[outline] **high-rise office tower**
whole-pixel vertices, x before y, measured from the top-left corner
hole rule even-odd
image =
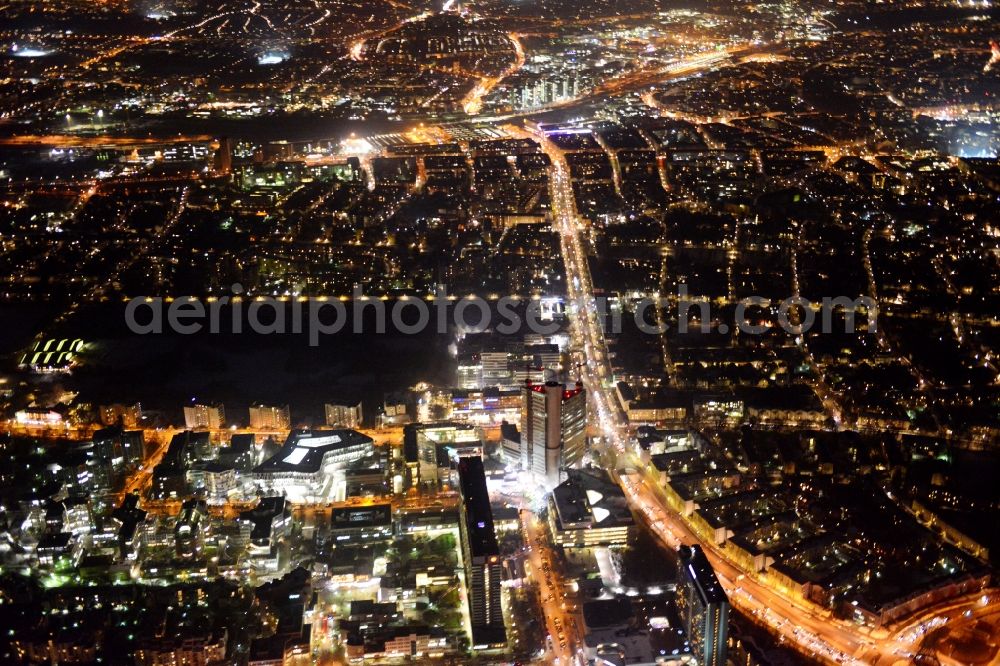
[[[694,655],[703,666],[725,666],[726,662],[729,604],[727,596],[700,546],[681,546],[679,553],[677,592],[677,602],[678,610]]]
[[[521,442],[522,468],[532,472],[544,481],[545,485],[550,488],[559,484],[561,468],[577,466],[582,460],[586,447],[586,393],[580,383],[571,388],[554,381],[549,381],[542,384],[527,384],[522,391]]]
[[[502,566],[495,531],[482,458],[478,456],[461,456],[457,463],[461,496],[460,513],[460,533],[468,592],[472,630],[473,648],[478,650],[502,647],[507,642],[501,608],[501,592]]]

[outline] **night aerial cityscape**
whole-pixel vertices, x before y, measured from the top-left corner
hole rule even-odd
[[[1000,8],[981,0],[0,0],[0,665],[268,666],[429,664],[603,666],[1000,665]]]

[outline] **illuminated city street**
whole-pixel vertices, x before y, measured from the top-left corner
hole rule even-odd
[[[530,559],[532,570],[532,577],[538,579],[542,605],[551,642],[547,645],[552,657],[552,663],[563,664],[579,664],[576,652],[579,640],[570,614],[565,611],[565,589],[561,574],[553,565],[553,555],[550,544],[546,540],[538,516],[524,510],[521,514],[527,542],[530,548]]]
[[[759,580],[729,563],[724,554],[703,544],[710,551],[710,558],[730,598],[737,607],[771,627],[806,654],[831,663],[893,663],[906,661],[917,652],[922,633],[913,629],[926,621],[924,617],[954,617],[966,611],[990,616],[996,612],[991,604],[982,602],[997,594],[975,595],[962,604],[928,612],[896,630],[894,639],[876,638],[868,629],[836,621],[829,614],[788,599],[765,580]],[[583,376],[602,435],[605,464],[621,469],[643,469],[643,464],[635,459],[626,424],[622,421],[621,410],[607,380],[610,375],[603,326],[594,300],[586,252],[563,154],[542,137],[542,144],[553,162],[553,205],[562,238],[570,303],[574,305],[573,331],[576,347],[585,361]],[[663,501],[640,472],[622,474],[622,483],[638,513],[643,516],[667,548],[700,541],[680,518],[663,507]],[[914,637],[908,642],[904,640],[905,635]]]

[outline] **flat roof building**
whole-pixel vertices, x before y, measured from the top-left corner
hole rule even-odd
[[[501,591],[502,565],[493,520],[482,458],[469,456],[460,458],[458,462],[459,487],[462,500],[460,507],[461,518],[459,523],[469,600],[473,648],[478,650],[502,648],[507,642],[501,608]]]
[[[287,501],[282,497],[265,497],[260,499],[256,507],[240,513],[239,518],[241,522],[249,523],[250,529],[250,539],[251,553],[265,555],[270,554],[278,539],[286,534],[291,520],[291,512]]]
[[[601,469],[567,469],[568,479],[552,490],[549,502],[549,521],[555,543],[568,547],[608,546],[625,544],[634,525],[634,520],[622,489]]]
[[[392,508],[390,503],[363,506],[336,508],[332,509],[330,526],[332,541],[336,544],[389,539],[392,535]]]
[[[466,453],[481,452],[482,442],[478,428],[470,424],[449,422],[408,424],[404,428],[404,452],[409,463],[415,455],[417,480],[422,484],[434,484],[445,481],[441,476],[442,467],[446,473],[451,458]]]
[[[340,430],[292,431],[281,448],[271,457],[256,467],[253,472],[255,479],[269,486],[276,492],[284,492],[292,500],[320,494],[329,496],[334,478],[338,472],[342,478],[345,467],[369,457],[374,453],[374,440],[355,430]]]
[[[726,666],[729,601],[715,573],[699,545],[682,546],[679,550],[677,593],[677,603],[680,616],[694,653],[701,665],[708,666]]]

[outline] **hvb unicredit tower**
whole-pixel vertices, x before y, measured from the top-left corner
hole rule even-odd
[[[560,481],[560,469],[580,465],[586,449],[586,394],[580,382],[571,388],[554,381],[549,381],[542,384],[527,384],[524,388],[521,421],[521,444],[522,468],[533,473],[542,480],[547,488],[555,487]]]

